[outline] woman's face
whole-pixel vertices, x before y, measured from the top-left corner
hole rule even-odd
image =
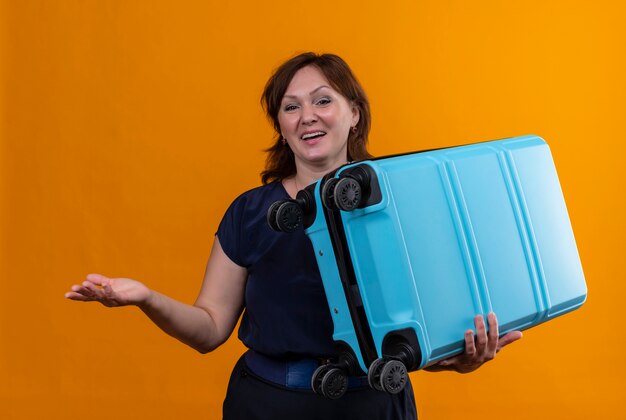
[[[319,69],[313,66],[308,66],[301,69],[295,74],[288,87],[282,100],[278,118],[282,136],[286,139],[295,156],[297,168],[307,165],[331,170],[339,166],[347,161],[347,140],[351,127],[356,125],[359,119],[359,112],[357,108],[351,105],[345,97],[331,87],[330,83]]]

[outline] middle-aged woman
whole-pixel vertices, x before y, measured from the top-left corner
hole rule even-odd
[[[275,143],[269,150],[266,167],[262,174],[263,185],[242,194],[233,202],[222,219],[216,235],[199,296],[193,305],[184,304],[157,292],[134,280],[90,274],[81,285],[74,285],[65,297],[80,301],[98,301],[107,306],[136,305],[165,332],[203,353],[213,350],[229,337],[242,313],[239,337],[249,349],[238,361],[231,376],[223,409],[224,419],[417,419],[411,382],[399,394],[388,394],[370,389],[363,378],[350,378],[348,392],[335,401],[313,393],[310,386],[311,375],[320,362],[335,355],[332,337],[333,326],[311,244],[302,231],[291,234],[273,232],[266,223],[266,211],[274,201],[295,197],[299,190],[345,163],[370,157],[366,147],[370,125],[369,103],[363,90],[346,63],[336,55],[305,53],[290,59],[277,69],[266,85],[262,99],[266,111],[276,131]],[[487,316],[488,332],[482,315],[475,318],[476,335],[471,329],[465,333],[465,352],[428,368],[432,371],[453,370],[463,373],[471,372],[493,357],[502,347],[522,337],[517,330],[498,338],[498,326],[494,313]]]

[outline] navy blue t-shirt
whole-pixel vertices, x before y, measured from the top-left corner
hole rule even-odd
[[[245,309],[239,331],[239,337],[247,347],[269,356],[284,357],[320,357],[333,355],[334,351],[332,336],[333,326],[312,246],[301,228],[293,233],[281,233],[273,231],[267,224],[266,216],[268,208],[274,201],[290,198],[280,181],[246,191],[234,201],[225,213],[217,232],[220,243],[227,256],[238,265],[247,269],[248,273],[245,294]]]

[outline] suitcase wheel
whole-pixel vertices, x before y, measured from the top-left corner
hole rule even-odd
[[[332,211],[339,210],[335,202],[334,193],[335,195],[335,188],[339,180],[340,179],[334,178],[329,178],[324,184],[322,188],[321,195],[322,204],[328,209]]]
[[[330,399],[337,399],[344,395],[347,390],[347,383],[348,383],[346,374],[340,369],[336,368],[332,368],[322,377],[321,387],[322,395]]]
[[[272,204],[269,208],[267,214],[267,222],[270,227],[275,231],[280,231],[280,230],[277,224],[276,217],[276,216],[279,206],[285,202],[281,200],[282,201],[277,201]]]
[[[334,201],[338,208],[345,211],[351,211],[357,208],[361,202],[362,196],[362,191],[360,183],[356,180],[350,177],[346,177],[340,179],[337,183],[334,190]]]
[[[331,369],[331,365],[325,364],[327,365],[322,365],[317,368],[314,372],[312,376],[311,382],[311,386],[314,392],[321,395],[322,393],[321,384],[322,386],[322,380],[326,373]]]
[[[379,358],[373,361],[368,370],[368,383],[370,387],[378,391],[383,391],[383,386],[382,388],[380,377],[381,379],[381,373],[383,368],[385,364],[385,359]]]
[[[292,233],[299,227],[302,225],[303,217],[303,212],[299,204],[293,200],[281,200],[283,201],[278,201],[272,204],[268,210],[267,217],[267,221],[269,225],[273,230],[281,232]]]
[[[368,370],[368,382],[371,387],[376,390],[394,394],[401,392],[407,384],[408,374],[406,367],[401,361],[394,359],[389,359],[377,358],[370,366]]]
[[[389,393],[396,394],[402,391],[406,385],[408,375],[406,367],[401,361],[395,360],[387,361],[381,371],[380,377],[381,385],[384,390]]]
[[[286,201],[278,207],[276,214],[276,223],[280,231],[288,233],[294,232],[302,223],[303,215],[302,210],[298,204],[293,201]]]
[[[311,381],[311,386],[314,392],[330,399],[337,399],[344,395],[347,390],[347,377],[344,371],[330,364],[319,366],[313,373]]]

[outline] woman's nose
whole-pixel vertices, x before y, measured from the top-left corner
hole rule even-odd
[[[309,106],[305,105],[302,109],[302,115],[301,119],[303,124],[309,125],[317,121],[317,116],[315,110],[312,106]]]

